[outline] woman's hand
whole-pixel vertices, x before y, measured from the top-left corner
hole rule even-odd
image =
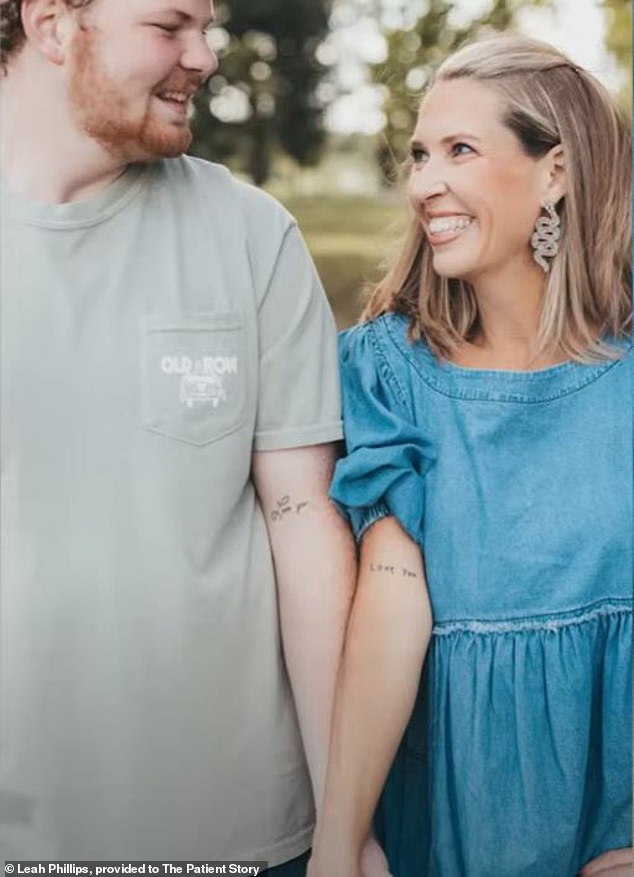
[[[630,848],[623,848],[606,852],[586,864],[579,873],[579,877],[614,877],[634,877],[634,849]]]
[[[351,852],[343,854],[341,850],[334,852],[314,847],[307,866],[306,877],[367,877],[360,869],[359,856]]]
[[[343,852],[340,846],[336,851],[329,851],[318,845],[313,848],[313,852],[308,864],[306,877],[391,877],[386,856],[374,837],[369,836],[359,854],[351,849]]]
[[[364,877],[391,877],[387,859],[382,849],[374,837],[369,836],[362,850],[360,858],[361,872]]]

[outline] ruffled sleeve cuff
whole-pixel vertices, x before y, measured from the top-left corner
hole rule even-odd
[[[356,539],[359,541],[367,529],[373,524],[379,520],[391,516],[391,510],[385,501],[380,501],[372,506],[366,508],[354,509],[348,509],[347,514]]]
[[[340,342],[340,360],[345,436],[347,455],[338,462],[330,491],[331,497],[348,518],[357,539],[376,521],[387,516],[394,516],[413,541],[422,545],[424,508],[424,476],[429,464],[429,445],[401,399],[389,365],[371,334],[373,324],[366,324],[344,334]]]

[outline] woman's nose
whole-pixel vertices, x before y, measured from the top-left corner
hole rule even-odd
[[[432,198],[445,194],[449,188],[446,176],[441,165],[430,160],[420,167],[414,167],[411,172],[408,184],[408,191],[410,199],[416,202],[422,203]]]

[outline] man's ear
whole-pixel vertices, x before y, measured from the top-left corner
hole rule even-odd
[[[73,9],[62,0],[23,0],[21,11],[23,29],[29,43],[47,59],[57,65],[63,64],[76,24]]]
[[[542,203],[548,203],[557,204],[562,197],[566,194],[566,168],[564,151],[562,146],[559,144],[550,149],[543,159],[544,165],[544,190],[542,196]]]

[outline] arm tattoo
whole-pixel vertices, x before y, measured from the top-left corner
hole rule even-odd
[[[278,500],[275,507],[270,513],[270,520],[275,523],[284,520],[286,517],[300,515],[310,504],[306,501],[297,501],[293,499],[288,495],[285,495]]]
[[[395,576],[399,576],[405,578],[418,578],[417,573],[412,570],[401,565],[388,564],[379,562],[371,562],[369,566],[369,571],[372,573],[386,573]]]

